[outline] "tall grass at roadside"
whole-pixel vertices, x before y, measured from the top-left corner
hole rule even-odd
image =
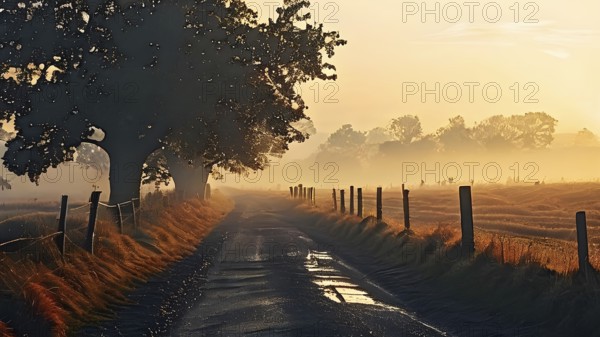
[[[11,337],[15,336],[13,333],[12,329],[5,323],[1,321],[0,322],[0,336],[7,337]]]
[[[498,233],[475,228],[475,248],[477,253],[482,253],[502,264],[516,265],[535,264],[562,275],[572,274],[578,270],[577,243],[562,240],[512,235],[505,233]],[[460,223],[439,222],[435,224],[420,224],[411,228],[416,235],[422,238],[440,237],[439,243],[447,247],[459,244],[461,236]],[[400,233],[405,225],[394,219],[384,219],[389,226],[389,230],[396,233]],[[600,266],[600,257],[595,248],[591,246],[590,264],[598,270]]]
[[[79,326],[97,320],[112,317],[114,304],[126,303],[125,293],[135,287],[137,282],[144,282],[154,274],[163,270],[171,263],[193,252],[197,245],[232,208],[232,203],[217,193],[211,201],[190,200],[177,203],[170,207],[163,207],[162,199],[150,200],[144,207],[138,231],[119,234],[115,224],[107,219],[97,221],[95,255],[81,249],[85,231],[69,232],[66,257],[62,258],[52,239],[43,240],[26,249],[11,253],[0,253],[0,290],[11,295],[9,299],[17,303],[24,303],[25,310],[12,312],[12,316],[31,317],[45,322],[49,325],[43,328],[52,336],[65,336]],[[0,324],[0,332],[11,328],[18,334],[32,331],[33,326],[8,326],[6,321]],[[53,228],[56,221],[53,215],[35,221],[44,221]]]

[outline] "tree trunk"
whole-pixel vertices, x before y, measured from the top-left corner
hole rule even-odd
[[[109,175],[110,191],[109,204],[115,204],[130,201],[131,199],[140,197],[140,190],[143,164],[147,156],[142,154],[141,151],[137,151],[124,147],[124,148],[111,151],[107,151],[110,158],[110,171]]]
[[[167,155],[168,166],[175,185],[175,192],[178,197],[183,199],[190,198],[197,198],[204,199],[206,185],[210,171],[211,170],[202,166],[203,161],[200,157],[193,165],[182,159],[174,155]]]

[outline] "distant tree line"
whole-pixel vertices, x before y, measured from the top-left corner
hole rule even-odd
[[[387,155],[392,156],[410,153],[459,153],[465,151],[475,152],[482,151],[504,152],[517,151],[529,151],[543,149],[549,147],[554,140],[555,128],[558,121],[550,115],[544,112],[529,112],[524,114],[507,116],[501,115],[492,116],[470,126],[466,125],[464,118],[458,115],[449,119],[447,124],[439,128],[433,133],[425,134],[418,116],[412,115],[405,115],[392,119],[388,125],[375,128],[367,132],[356,130],[350,124],[346,124],[331,134],[326,141],[319,148],[317,159],[324,160],[334,158],[339,161],[356,161],[357,158],[367,160],[376,155]],[[599,144],[595,134],[585,128],[577,133],[573,145],[582,146],[594,146]]]

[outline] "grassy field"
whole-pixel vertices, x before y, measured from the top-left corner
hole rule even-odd
[[[562,273],[568,273],[577,269],[577,255],[575,221],[576,211],[586,211],[587,215],[590,252],[590,261],[595,268],[600,269],[600,183],[574,183],[568,184],[523,185],[475,185],[472,190],[473,208],[477,251],[491,250],[501,262],[511,263],[536,262],[549,269]],[[460,222],[458,186],[452,185],[443,187],[415,188],[410,191],[410,205],[411,229],[420,234],[430,233],[439,228],[444,228],[450,242],[460,239]],[[402,194],[400,190],[383,189],[383,219],[396,231],[402,231],[403,225]],[[364,215],[375,215],[375,189],[363,190]],[[332,190],[317,190],[317,206],[325,210],[332,208]],[[345,186],[346,194],[346,208],[349,212],[349,188]]]
[[[113,304],[126,303],[124,294],[139,282],[143,282],[154,274],[163,270],[171,263],[193,252],[197,245],[232,208],[232,203],[217,193],[210,201],[192,200],[165,205],[162,198],[148,198],[142,203],[141,218],[138,230],[130,226],[121,235],[107,212],[101,207],[96,229],[95,254],[91,255],[81,248],[85,237],[88,206],[69,213],[67,227],[67,254],[62,258],[52,238],[22,242],[0,248],[0,336],[49,334],[55,336],[65,336],[81,325],[97,320],[111,317]],[[0,224],[0,230],[5,238],[23,235],[35,237],[56,231],[58,205],[51,204],[45,209],[30,205],[22,205],[2,210],[1,214],[11,213]]]
[[[339,251],[360,252],[359,256],[365,256],[361,271],[406,302],[418,313],[446,327],[459,336],[596,336],[600,328],[597,316],[600,311],[600,272],[583,274],[567,271],[559,251],[564,248],[564,255],[574,255],[573,249],[567,249],[562,240],[552,239],[535,244],[540,239],[529,237],[520,237],[477,230],[475,256],[471,257],[462,253],[458,241],[460,236],[457,224],[415,224],[415,232],[405,232],[398,221],[388,218],[380,223],[373,217],[362,219],[355,216],[333,213],[328,208],[314,208],[305,203],[297,206],[314,217],[306,220],[314,229],[333,238]],[[491,316],[499,320],[494,323],[488,320]],[[554,262],[537,263],[548,259]]]

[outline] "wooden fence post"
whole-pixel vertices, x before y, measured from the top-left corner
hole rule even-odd
[[[303,199],[306,200],[307,198],[307,189],[305,186],[303,189]]]
[[[579,272],[587,275],[589,268],[589,263],[588,240],[587,234],[586,213],[584,212],[576,212],[576,222],[577,234],[578,248]]]
[[[211,198],[211,186],[210,184],[206,184],[205,189],[205,200],[210,200]]]
[[[376,212],[377,220],[380,221],[382,220],[382,187],[377,187],[377,195],[376,208]]]
[[[461,244],[464,253],[470,256],[474,253],[474,240],[473,217],[472,207],[471,186],[460,186],[459,189],[460,206],[462,239]]]
[[[362,194],[362,188],[358,188],[357,191],[357,215],[362,218],[363,214]]]
[[[350,214],[353,215],[354,215],[354,186],[350,186]]]
[[[90,203],[90,208],[88,226],[85,245],[86,250],[92,254],[94,250],[94,243],[95,229],[97,214],[99,200],[101,191],[94,191],[91,195],[90,199],[91,205]]]
[[[337,211],[337,207],[336,192],[335,188],[334,188],[332,193],[334,210]]]
[[[298,194],[298,187],[296,186],[294,186],[294,199],[296,199]]]
[[[410,225],[409,206],[409,190],[403,188],[403,201],[404,219],[405,229],[410,229]]]
[[[119,233],[122,234],[123,234],[123,225],[122,212],[120,203],[119,202],[116,206],[117,210],[117,221],[119,229]]]
[[[340,192],[340,209],[341,213],[345,213],[346,212],[345,205],[345,190],[341,189]]]
[[[290,197],[293,198],[294,197],[293,192],[293,187],[291,186],[289,187],[290,191]]]
[[[135,199],[131,199],[132,211],[132,218],[134,229],[137,229],[136,209],[136,202],[135,204],[136,199],[134,198]]]
[[[67,211],[68,203],[68,195],[62,195],[61,200],[61,206],[59,215],[58,232],[60,233],[56,238],[56,242],[61,255],[65,256],[66,226]]]
[[[298,196],[301,200],[303,197],[303,186],[304,185],[300,184],[298,186],[298,192],[299,192]]]
[[[316,188],[314,188],[313,191],[313,197],[312,204],[315,205],[316,205]]]

